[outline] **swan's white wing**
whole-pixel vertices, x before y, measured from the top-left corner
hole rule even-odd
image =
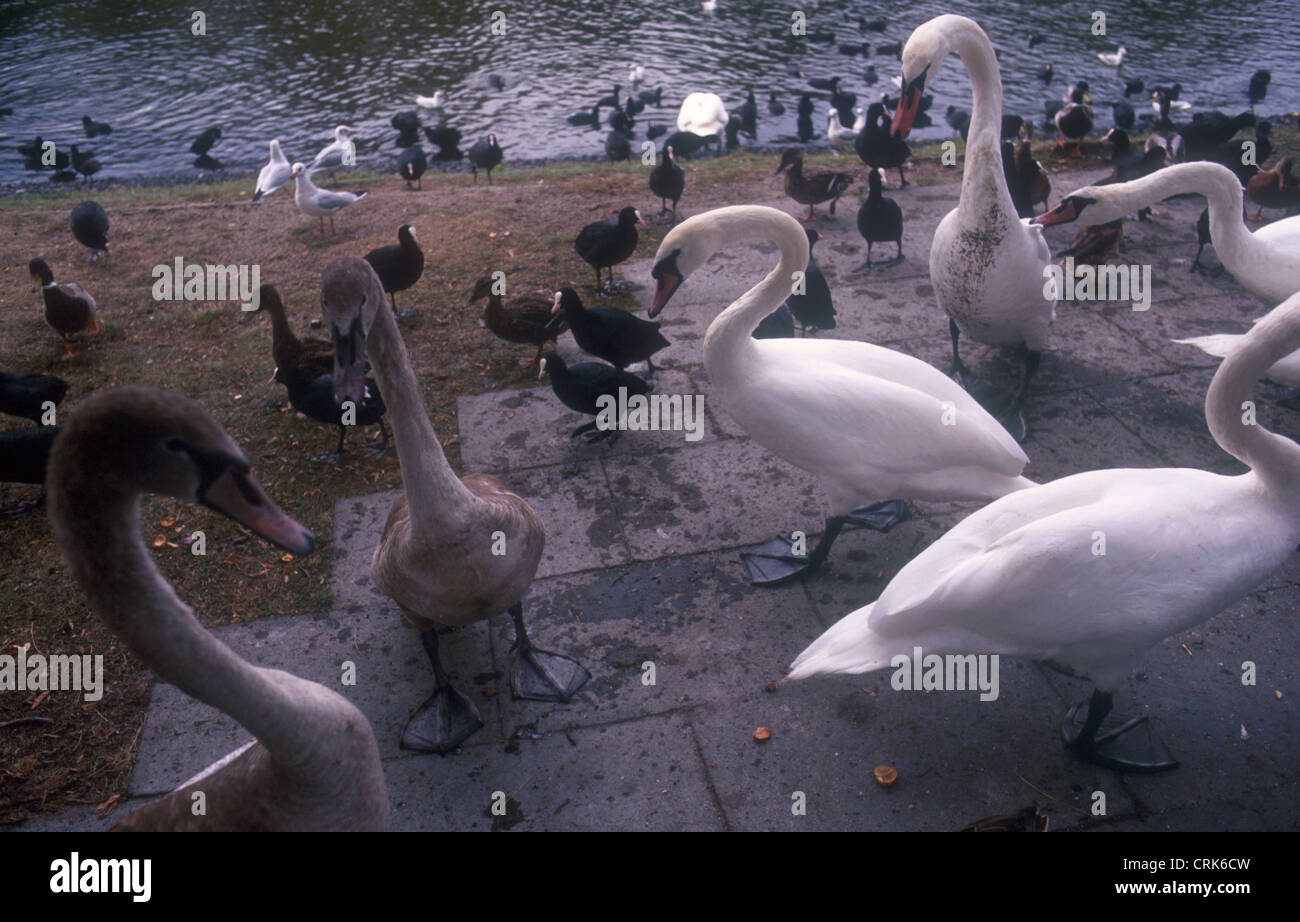
[[[931,653],[999,653],[1057,657],[1080,666],[1102,683],[1123,675],[1149,646],[1164,637],[1205,620],[1242,595],[1282,561],[1295,543],[1286,527],[1273,527],[1250,500],[1253,475],[1230,478],[1190,469],[1094,471],[1008,495],[969,517],[903,568],[875,602],[844,617],[796,659],[797,678],[824,672],[860,672],[887,666],[891,657],[919,645]]]
[[[762,367],[789,369],[775,372],[779,376],[795,378],[800,377],[799,366],[823,369],[830,363],[852,372],[892,382],[930,396],[940,402],[951,402],[962,420],[992,436],[1006,456],[1019,462],[1020,467],[1011,474],[1017,473],[1029,460],[1023,450],[1004,428],[959,385],[932,365],[901,352],[872,344],[846,340],[786,339],[756,341]],[[990,467],[1003,473],[1009,469]]]
[[[986,498],[989,479],[1017,477],[1028,459],[1004,429],[958,387],[948,400],[916,387],[833,363],[809,363],[797,355],[806,349],[796,345],[795,354],[767,348],[746,387],[726,399],[727,409],[756,441],[796,465],[819,475],[832,493],[832,500],[869,496],[935,498],[932,490],[918,489],[918,484],[932,485],[939,480],[945,498]],[[886,367],[900,360],[929,368],[917,360],[871,346]],[[939,379],[951,385],[937,370],[929,369]],[[808,367],[816,367],[816,374],[806,374]],[[911,369],[913,376],[925,376],[919,370]]]

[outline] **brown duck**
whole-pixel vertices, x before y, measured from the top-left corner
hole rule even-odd
[[[553,342],[567,327],[563,317],[552,317],[552,298],[540,296],[525,296],[504,301],[501,295],[494,292],[494,280],[489,274],[478,279],[466,304],[467,308],[485,296],[489,300],[484,315],[485,326],[495,335],[508,342],[535,345],[538,351],[531,361],[522,359],[520,365],[537,365],[546,343]]]
[[[95,301],[84,289],[73,283],[56,284],[51,269],[42,258],[34,258],[29,263],[29,272],[33,280],[33,290],[41,289],[43,296],[45,318],[51,327],[61,335],[66,350],[63,359],[75,356],[68,339],[69,335],[85,330],[91,333],[99,333],[99,328],[95,318]]]
[[[1123,240],[1123,221],[1121,219],[1103,224],[1080,227],[1068,249],[1061,254],[1061,259],[1072,256],[1076,267],[1087,265],[1100,266],[1105,264],[1114,256]]]
[[[829,213],[834,216],[837,199],[855,182],[851,174],[828,171],[819,171],[804,175],[802,154],[797,148],[789,148],[784,152],[776,173],[785,172],[785,193],[798,203],[808,205],[808,213],[803,220],[813,220],[815,204],[829,202]]]
[[[1256,214],[1251,216],[1249,220],[1262,220],[1262,211],[1264,207],[1287,209],[1300,204],[1300,180],[1290,174],[1293,158],[1286,157],[1280,160],[1269,170],[1261,171],[1246,182],[1246,197],[1258,205]]]

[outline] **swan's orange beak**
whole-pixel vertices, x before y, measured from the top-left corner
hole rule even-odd
[[[1068,223],[1077,219],[1079,215],[1077,205],[1072,199],[1067,197],[1055,208],[1038,215],[1031,219],[1029,223],[1047,226],[1060,223]]]
[[[925,85],[925,70],[902,89],[897,109],[895,111],[891,125],[891,134],[898,135],[905,138],[909,133],[919,109]]]
[[[685,278],[677,268],[677,252],[675,249],[671,255],[659,261],[652,270],[652,276],[657,282],[657,287],[651,306],[648,311],[648,316],[653,319],[661,312]]]
[[[303,555],[311,553],[315,545],[315,535],[291,518],[276,506],[249,472],[242,472],[228,466],[206,489],[200,497],[201,502],[253,531],[266,540],[294,554]]]

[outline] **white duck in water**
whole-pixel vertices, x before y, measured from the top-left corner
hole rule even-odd
[[[905,137],[913,124],[925,88],[933,82],[945,57],[954,50],[963,62],[974,90],[959,206],[944,217],[934,235],[930,255],[930,273],[937,300],[949,316],[955,368],[965,384],[969,377],[958,351],[959,333],[989,345],[1025,347],[1026,357],[1022,381],[1003,418],[1018,440],[1026,435],[1022,407],[1054,318],[1055,290],[1045,297],[1045,271],[1051,263],[1050,249],[1040,229],[1019,218],[1006,183],[1001,152],[1002,87],[994,49],[979,25],[963,16],[943,15],[924,23],[912,33],[902,52],[902,93],[891,128]]]
[[[1268,303],[1277,304],[1300,290],[1300,215],[1279,220],[1252,233],[1243,221],[1243,190],[1237,177],[1225,166],[1207,161],[1172,165],[1132,182],[1079,188],[1065,197],[1057,207],[1034,218],[1035,223],[1048,225],[1084,219],[1088,225],[1109,223],[1176,194],[1197,193],[1207,199],[1212,242],[1222,264],[1244,288]],[[1265,373],[1270,379],[1290,386],[1300,386],[1300,354],[1288,355]],[[1177,341],[1198,346],[1211,355],[1223,357],[1241,337],[1232,333]]]
[[[791,666],[790,679],[833,673],[857,674],[891,666],[891,658],[920,646],[928,654],[1000,654],[1050,658],[1086,673],[1097,686],[1089,702],[1072,708],[1061,731],[1070,747],[1083,757],[1115,769],[1154,771],[1177,766],[1144,718],[1104,721],[1112,707],[1112,693],[1157,641],[1200,624],[1249,592],[1292,555],[1300,539],[1300,446],[1241,415],[1257,378],[1282,357],[1300,347],[1300,294],[1296,294],[1258,323],[1219,368],[1206,396],[1206,418],[1218,445],[1252,469],[1243,475],[1225,476],[1197,469],[1113,469],[1080,473],[1003,497],[968,517],[905,566],[874,602],[844,617],[802,652]],[[1098,534],[1104,535],[1104,554],[1096,553]]]
[[[168,794],[147,804],[114,825],[116,831],[294,831],[383,830],[388,824],[389,806],[377,745],[370,723],[352,703],[333,690],[280,670],[256,667],[239,657],[205,628],[159,572],[141,538],[140,499],[148,492],[208,506],[294,554],[311,553],[315,536],[276,507],[252,476],[247,456],[202,407],[187,398],[142,387],[123,387],[96,392],[78,406],[54,443],[47,471],[50,520],[58,548],[95,614],[161,679],[229,715],[257,737]],[[193,793],[204,793],[207,812],[195,816]]]
[[[704,340],[704,360],[713,393],[751,437],[774,454],[818,476],[829,494],[830,512],[822,538],[810,554],[798,554],[792,542],[781,536],[744,557],[754,583],[775,585],[822,566],[839,531],[849,523],[885,530],[901,519],[906,510],[898,500],[884,504],[886,498],[985,501],[1034,485],[1020,474],[1028,459],[1014,439],[965,391],[936,368],[904,354],[868,343],[842,340],[753,339],[751,335],[760,322],[789,297],[794,273],[804,271],[809,259],[808,239],[799,223],[787,213],[764,206],[735,206],[717,209],[688,219],[667,234],[657,253],[652,274],[658,284],[649,316],[656,317],[686,278],[714,254],[741,240],[757,238],[780,247],[780,261],[760,283],[734,302],[711,322]]]

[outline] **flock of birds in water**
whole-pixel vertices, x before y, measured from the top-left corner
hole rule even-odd
[[[819,478],[830,502],[824,532],[809,552],[782,535],[742,556],[753,585],[780,585],[819,571],[845,526],[887,530],[907,515],[905,500],[986,502],[903,567],[873,602],[847,615],[795,657],[787,679],[885,669],[899,652],[1016,654],[1063,663],[1094,680],[1092,697],[1069,710],[1060,733],[1076,756],[1118,770],[1157,772],[1178,765],[1147,720],[1113,714],[1112,694],[1155,642],[1207,620],[1256,586],[1300,544],[1300,445],[1242,417],[1241,406],[1259,376],[1300,386],[1300,215],[1248,230],[1243,200],[1288,210],[1300,201],[1288,158],[1254,167],[1238,132],[1253,127],[1254,164],[1270,158],[1269,123],[1210,111],[1175,125],[1181,87],[1154,87],[1149,137],[1140,151],[1127,136],[1138,120],[1127,101],[1114,103],[1112,175],[1047,207],[1051,183],[1029,153],[1030,123],[1003,114],[997,53],[975,21],[945,14],[920,25],[899,48],[898,94],[861,108],[836,78],[813,83],[830,94],[827,139],[867,165],[869,193],[856,216],[872,270],[871,245],[894,244],[888,265],[902,260],[902,208],[883,193],[886,170],[905,171],[908,132],[923,118],[943,61],[955,53],[973,85],[973,109],[945,116],[966,142],[960,202],[936,228],[930,251],[930,280],[951,332],[955,378],[916,358],[864,342],[812,337],[836,324],[829,286],[813,258],[815,206],[835,204],[856,179],[852,171],[806,171],[800,147],[784,149],[776,169],[805,223],[776,208],[724,206],[677,221],[685,180],[677,159],[751,131],[758,111],[752,88],[735,114],[712,92],[686,95],[648,181],[672,227],[654,255],[649,320],[609,306],[586,306],[571,285],[548,297],[501,298],[490,275],[477,280],[467,303],[486,299],[485,326],[500,338],[536,348],[531,359],[567,408],[595,417],[600,397],[654,390],[654,355],[669,345],[656,320],[688,278],[718,252],[746,239],[770,241],[781,253],[771,273],[715,317],[702,344],[712,396],[757,444]],[[145,492],[206,504],[294,554],[311,553],[315,538],[261,491],[245,454],[202,407],[182,396],[130,385],[91,394],[62,426],[13,430],[0,436],[2,479],[45,486],[55,541],[95,612],[163,679],[230,714],[257,738],[207,772],[119,822],[119,828],[384,828],[389,809],[374,731],[356,707],[332,689],[234,657],[172,592],[139,538],[136,507]],[[262,286],[259,304],[271,320],[275,375],[300,413],[338,429],[337,457],[345,449],[340,407],[353,406],[357,425],[392,426],[404,485],[373,550],[372,576],[419,632],[436,686],[400,731],[404,749],[452,753],[483,725],[474,703],[448,680],[437,632],[509,611],[517,634],[511,689],[522,700],[569,702],[591,676],[574,658],[531,645],[521,603],[540,562],[546,532],[538,513],[493,475],[455,475],[434,432],[398,323],[396,296],[420,280],[425,261],[413,225],[401,225],[397,243],[327,263],[321,281],[322,317],[330,339],[297,338],[275,287]],[[1224,269],[1272,310],[1247,333],[1185,340],[1224,359],[1207,392],[1206,417],[1215,442],[1250,469],[1235,477],[1193,469],[1103,469],[1038,484],[1026,478],[1024,401],[1049,337],[1057,295],[1043,285],[1052,257],[1041,227],[1071,221],[1083,227],[1070,249],[1079,263],[1103,264],[1118,248],[1124,217],[1185,192],[1206,197],[1200,246],[1212,240]],[[350,166],[354,130],[339,125],[333,142],[306,165],[286,159],[276,140],[255,185],[255,202],[294,181],[297,207],[323,224],[365,195],[319,188],[310,177]],[[468,159],[488,176],[504,159],[495,134],[460,152],[461,135],[444,123],[428,129],[414,112],[395,115],[402,179],[418,188],[429,161]],[[637,247],[640,212],[631,206],[581,229],[574,243],[601,292]],[[94,298],[37,257],[28,266],[49,322],[72,357],[72,336],[96,330]],[[609,107],[608,156],[622,160],[635,117],[664,103],[662,89],[621,97],[618,88],[569,121],[597,127]],[[55,376],[0,371],[0,410],[37,422],[69,389]],[[1010,395],[974,379],[958,352],[961,335],[1024,354],[1023,377]],[[1078,80],[1051,113],[1061,146],[1080,143],[1094,128],[1089,85]],[[108,251],[109,217],[96,202],[80,203],[69,216],[72,233],[98,259]],[[566,330],[597,362],[566,363],[547,346]],[[1266,94],[1268,72],[1258,72],[1245,90],[1252,107]],[[190,792],[207,792],[209,816],[190,815]],[[221,135],[214,127],[194,143],[202,158]],[[440,151],[429,159],[415,140],[420,128]],[[617,438],[590,421],[572,434]],[[416,100],[421,109],[443,111],[440,93]],[[812,93],[799,100],[800,123],[813,116]],[[1098,531],[1107,537],[1104,555],[1089,554]],[[1101,63],[1121,68],[1123,46]],[[112,130],[87,118],[87,135]]]

